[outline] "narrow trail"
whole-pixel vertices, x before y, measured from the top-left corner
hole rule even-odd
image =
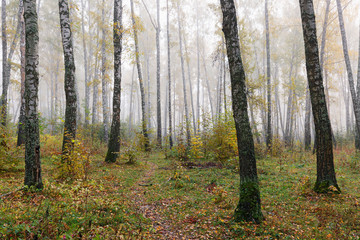
[[[182,236],[180,229],[176,229],[176,224],[166,217],[160,213],[167,209],[169,204],[164,201],[153,203],[147,202],[146,196],[147,192],[147,188],[151,187],[153,183],[151,181],[158,166],[154,163],[152,161],[148,161],[147,163],[149,167],[141,178],[135,183],[131,189],[131,193],[133,201],[140,214],[144,217],[152,221],[152,226],[156,234],[153,239],[192,239],[188,237]]]

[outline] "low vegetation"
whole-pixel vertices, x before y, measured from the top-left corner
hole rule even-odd
[[[259,176],[262,201],[262,210],[266,220],[260,225],[250,223],[236,223],[231,220],[238,198],[239,177],[237,159],[231,155],[226,160],[217,157],[216,152],[221,151],[220,147],[207,158],[195,156],[191,149],[186,160],[177,154],[177,147],[171,152],[155,152],[146,154],[134,149],[134,145],[124,145],[120,159],[114,164],[105,164],[103,157],[106,150],[106,146],[83,139],[76,142],[71,164],[75,167],[69,169],[60,164],[61,137],[44,135],[41,140],[44,191],[19,190],[23,185],[23,148],[15,148],[15,139],[7,139],[8,155],[1,155],[0,190],[0,239],[179,239],[360,239],[360,192],[358,181],[360,174],[359,153],[347,146],[335,150],[337,177],[342,190],[342,194],[316,194],[312,189],[315,182],[316,170],[315,156],[296,147],[291,152],[279,146],[275,156],[266,155],[261,147],[257,147]]]

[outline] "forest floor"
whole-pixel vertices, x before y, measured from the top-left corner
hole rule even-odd
[[[299,152],[284,152],[278,157],[266,157],[258,159],[258,168],[263,212],[266,220],[261,224],[243,223],[232,223],[232,216],[238,200],[239,178],[235,164],[221,164],[212,161],[198,160],[183,162],[172,159],[166,159],[162,153],[153,153],[139,157],[134,165],[121,162],[113,164],[105,164],[101,155],[92,154],[88,178],[69,182],[60,181],[53,179],[54,161],[44,153],[42,158],[44,190],[37,192],[13,191],[23,186],[23,163],[10,170],[0,171],[0,195],[11,193],[0,198],[0,239],[227,239],[360,239],[360,165],[359,156],[352,149],[335,150],[337,178],[342,194],[318,195],[311,190],[316,178],[315,157],[309,153]]]

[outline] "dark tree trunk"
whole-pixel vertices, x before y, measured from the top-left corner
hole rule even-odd
[[[169,0],[167,0],[167,39],[168,67],[168,97],[169,124],[169,141],[170,149],[171,149],[173,145],[172,130],[172,114],[171,91],[171,60],[170,41],[170,31],[169,12]]]
[[[139,49],[138,42],[137,27],[136,25],[134,11],[133,0],[130,0],[131,8],[131,14],[133,29],[134,38],[135,46],[135,50],[136,62],[138,73],[139,83],[140,87],[141,101],[142,121],[141,126],[142,124],[142,131],[144,138],[144,145],[145,151],[150,151],[149,139],[148,134],[146,118],[145,105],[145,94],[143,81],[141,67],[140,62]]]
[[[26,137],[25,146],[25,177],[24,184],[29,187],[34,187],[42,190],[43,186],[41,172],[40,149],[39,125],[37,108],[38,104],[38,90],[39,78],[38,65],[39,61],[38,48],[39,39],[38,34],[38,20],[36,9],[36,0],[24,0],[24,14],[26,47],[25,56],[26,65],[25,63],[25,126]]]
[[[330,119],[329,119],[328,115],[321,71],[320,65],[319,52],[316,31],[316,23],[312,0],[299,0],[301,13],[304,41],[305,45],[306,67],[311,100],[315,126],[316,135],[317,173],[317,178],[314,190],[319,193],[325,193],[331,191],[341,192],[337,182],[335,172],[333,156],[332,136]]]
[[[113,27],[114,61],[114,84],[113,107],[113,116],[110,135],[108,146],[108,151],[105,160],[107,162],[115,162],[119,153],[120,149],[120,122],[121,100],[121,69],[122,39],[122,0],[114,0],[114,22]]]
[[[66,102],[64,132],[62,151],[62,160],[66,161],[68,156],[71,154],[74,145],[74,141],[76,137],[77,121],[77,101],[75,73],[75,66],[73,48],[73,41],[71,28],[70,23],[70,16],[69,9],[68,0],[59,0],[59,4],[60,22],[62,41],[64,57],[65,73],[64,81],[66,100]]]
[[[270,150],[272,149],[272,123],[271,119],[272,113],[271,104],[272,106],[271,97],[271,78],[270,47],[270,39],[269,26],[268,5],[268,0],[266,0],[265,3],[265,13],[266,33],[266,44],[267,64],[267,114],[267,122],[266,137],[266,141],[267,149]]]
[[[247,106],[247,99],[245,81],[245,75],[240,52],[237,22],[236,11],[233,0],[220,0],[223,14],[223,30],[225,37],[230,70],[232,93],[233,111],[237,135],[240,169],[240,199],[234,215],[235,221],[253,221],[258,223],[262,221],[263,217],[261,210],[260,195],[256,164],[253,138],[249,121]]]

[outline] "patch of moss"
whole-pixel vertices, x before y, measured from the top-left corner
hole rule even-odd
[[[240,222],[245,221],[259,223],[264,219],[263,215],[261,211],[260,194],[258,182],[254,180],[249,181],[245,181],[240,184],[240,197],[239,202],[234,214],[234,222]]]
[[[341,191],[338,185],[329,180],[324,180],[322,181],[318,181],[315,183],[314,190],[317,193],[335,193],[340,194],[341,192]]]

